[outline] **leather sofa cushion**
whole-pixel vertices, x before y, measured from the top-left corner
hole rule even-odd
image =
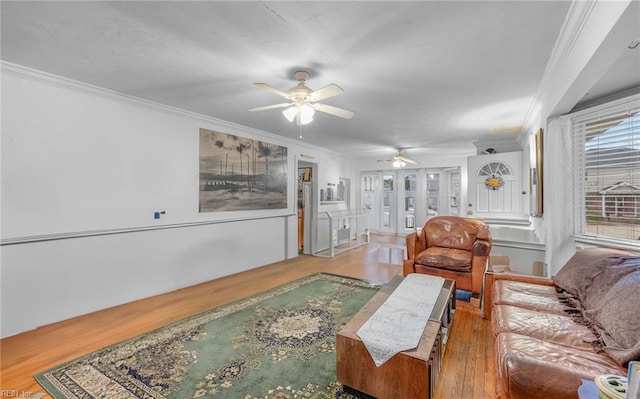
[[[494,335],[505,332],[515,333],[578,349],[589,351],[594,351],[591,342],[596,341],[597,338],[589,328],[583,325],[577,324],[568,316],[531,310],[508,305],[498,305],[493,308],[492,323],[492,327]]]
[[[419,253],[416,258],[415,263],[427,266],[462,272],[470,272],[473,253],[470,251],[453,248],[448,248],[432,246]]]
[[[566,315],[565,307],[559,300],[556,294],[555,287],[551,286],[521,282],[504,280],[496,280],[493,285],[493,303],[511,305],[538,311],[550,312],[555,314]]]
[[[581,379],[592,380],[598,375],[607,374],[626,375],[626,370],[618,365],[606,355],[577,349],[514,333],[500,333],[496,339],[496,370],[497,386],[502,390],[500,398],[520,399],[578,398],[577,390],[581,384]]]

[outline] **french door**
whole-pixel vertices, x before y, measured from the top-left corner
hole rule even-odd
[[[423,226],[428,219],[436,215],[460,215],[458,203],[460,196],[460,167],[450,168],[406,169],[387,171],[365,172],[361,175],[361,203],[363,208],[370,212],[370,224],[372,231],[381,233],[402,234],[407,234]]]

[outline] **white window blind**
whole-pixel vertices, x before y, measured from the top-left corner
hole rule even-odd
[[[595,237],[620,241],[640,241],[640,95],[613,105],[600,107],[591,111],[587,110],[571,118],[572,133],[574,142],[575,160],[576,234],[580,236]]]

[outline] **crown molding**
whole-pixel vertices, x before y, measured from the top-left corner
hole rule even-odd
[[[540,104],[550,90],[553,78],[562,68],[573,51],[577,41],[580,36],[596,5],[599,0],[587,0],[583,1],[572,1],[551,54],[544,71],[540,84],[529,109],[524,119],[523,127],[525,127],[523,136],[528,136],[527,131],[537,130],[539,127],[533,125],[536,116],[541,111]]]
[[[337,152],[286,137],[227,121],[189,111],[176,107],[130,95],[124,93],[83,82],[6,61],[0,59],[0,75],[11,76],[58,88],[74,91],[87,95],[129,105],[138,106],[153,110],[172,114],[201,121],[207,124],[204,128],[211,128],[220,129],[225,133],[235,134],[240,133],[248,134],[252,138],[259,138],[283,145],[293,145],[348,159],[352,158]]]

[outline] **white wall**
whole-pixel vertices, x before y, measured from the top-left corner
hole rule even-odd
[[[549,137],[556,134],[570,134],[557,126],[549,126],[554,119],[569,112],[609,70],[627,48],[631,41],[638,38],[639,29],[638,20],[640,5],[637,1],[624,0],[615,2],[603,1],[583,1],[573,2],[544,74],[537,96],[537,103],[533,106],[525,124],[529,136],[534,134],[540,127],[545,130],[544,143],[545,153],[544,172],[544,210],[543,219],[533,219],[539,236],[544,238],[547,250],[545,259],[548,266],[550,275],[554,275],[575,252],[575,244],[573,240],[573,215],[568,215],[567,204],[573,204],[570,187],[574,186],[567,173],[562,177],[558,176],[565,166],[557,163],[565,159],[558,144],[563,141],[570,142],[570,138]]]
[[[67,318],[176,289],[297,256],[297,219],[295,212],[295,159],[303,153],[316,159],[319,182],[337,182],[338,177],[354,177],[351,159],[304,143],[115,93],[7,63],[2,63],[2,160],[1,333],[4,337]],[[289,173],[287,209],[240,212],[198,213],[199,128],[204,128],[288,146]],[[167,212],[158,220],[152,219],[155,211]]]

